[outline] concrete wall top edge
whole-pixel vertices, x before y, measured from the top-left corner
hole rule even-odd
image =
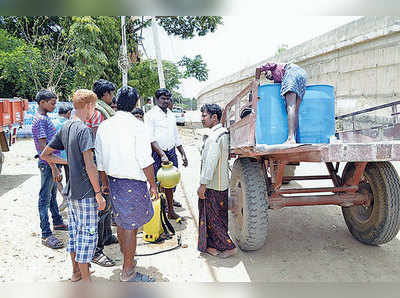
[[[209,85],[200,91],[196,98],[198,98],[208,93],[217,88],[250,78],[254,76],[255,68],[269,61],[273,61],[285,63],[293,62],[297,63],[319,55],[323,54],[369,40],[400,31],[400,17],[391,17],[364,17],[339,27],[322,35],[291,48],[287,50],[282,54],[278,56],[273,56],[266,59],[219,80]]]

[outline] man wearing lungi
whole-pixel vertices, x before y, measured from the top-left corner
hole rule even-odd
[[[272,80],[276,83],[281,83],[281,96],[285,98],[286,107],[288,118],[288,138],[285,144],[296,144],[296,139],[295,134],[298,123],[298,117],[299,107],[304,96],[306,85],[306,74],[305,70],[293,63],[285,64],[267,63],[261,67],[261,72],[266,71],[266,79]]]
[[[69,239],[67,249],[70,253],[73,270],[71,281],[75,282],[80,280],[85,281],[90,281],[89,265],[94,255],[98,236],[97,225],[98,219],[97,210],[103,210],[106,204],[101,192],[98,174],[93,156],[94,142],[91,130],[85,125],[84,121],[88,120],[94,112],[97,96],[91,90],[81,89],[75,92],[73,96],[73,102],[75,110],[72,120],[67,121],[46,147],[40,157],[50,163],[63,164],[69,164],[70,178],[67,182],[68,196],[67,202],[68,212],[68,221]],[[66,150],[68,162],[52,153],[57,150]]]
[[[154,160],[154,172],[156,176],[158,171],[161,167],[161,163],[171,161],[175,167],[178,167],[178,161],[175,149],[175,147],[178,149],[182,157],[183,165],[186,167],[188,163],[185,152],[182,146],[178,133],[175,116],[172,111],[168,108],[171,102],[171,92],[165,88],[161,88],[155,92],[155,106],[148,112],[144,115],[144,121],[149,130],[152,147],[152,156]],[[164,189],[163,191],[167,197],[168,209],[168,219],[178,219],[179,215],[174,210],[174,204],[178,206],[178,202],[174,202],[174,189]]]
[[[210,133],[204,141],[202,150],[201,165],[200,185],[197,192],[199,197],[198,205],[199,207],[199,230],[198,249],[202,252],[215,256],[226,258],[236,254],[237,250],[235,245],[228,234],[228,193],[229,179],[228,168],[229,138],[227,130],[220,122],[222,114],[221,106],[215,104],[205,104],[201,108],[203,126],[210,129]]]
[[[136,249],[136,237],[138,229],[150,220],[154,214],[151,197],[157,196],[157,188],[154,177],[153,162],[151,155],[151,145],[148,132],[143,122],[131,114],[139,97],[135,88],[127,86],[118,90],[116,98],[117,106],[117,112],[113,117],[102,122],[98,129],[95,143],[97,164],[101,179],[103,193],[110,193],[112,207],[116,222],[118,239],[124,258],[120,281],[127,282],[150,282],[155,280],[146,275],[136,272],[134,257]],[[147,181],[150,185],[150,194],[147,186]]]

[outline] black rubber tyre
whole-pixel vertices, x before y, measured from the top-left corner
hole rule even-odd
[[[268,218],[268,212],[267,189],[261,165],[256,160],[248,158],[237,158],[233,165],[230,186],[231,195],[235,194],[235,200],[229,212],[229,229],[232,236],[241,249],[247,251],[256,250],[260,248],[264,245],[267,236]]]
[[[359,184],[360,192],[369,193],[373,199],[372,204],[368,207],[360,206],[342,207],[343,215],[347,226],[351,234],[358,240],[363,243],[370,245],[378,245],[386,243],[392,240],[398,234],[400,227],[400,179],[393,165],[389,162],[369,162],[366,167],[364,174]],[[344,181],[351,178],[355,168],[353,163],[347,163],[343,173],[343,177]]]

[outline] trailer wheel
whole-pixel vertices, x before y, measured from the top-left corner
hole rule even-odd
[[[267,189],[262,168],[256,160],[248,158],[237,158],[233,165],[230,186],[230,200],[231,205],[229,215],[229,229],[233,237],[241,249],[247,251],[256,250],[264,245],[267,235],[268,215],[267,217],[268,206],[268,202],[266,197]]]
[[[347,226],[352,235],[361,242],[370,245],[377,245],[386,243],[392,240],[398,234],[400,227],[400,179],[393,165],[389,162],[369,162],[366,167],[364,174],[359,184],[360,192],[369,193],[372,199],[371,205],[367,207],[362,206],[342,207],[343,215]],[[347,163],[343,173],[343,182],[351,178],[355,168],[353,163]]]

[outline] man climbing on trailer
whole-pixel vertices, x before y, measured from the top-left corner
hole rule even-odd
[[[288,138],[284,144],[296,144],[296,129],[298,125],[298,119],[299,107],[304,96],[306,85],[306,74],[305,70],[293,63],[285,64],[267,63],[261,67],[261,72],[265,72],[266,78],[275,82],[273,83],[281,83],[281,96],[285,98],[286,109],[288,117]]]

